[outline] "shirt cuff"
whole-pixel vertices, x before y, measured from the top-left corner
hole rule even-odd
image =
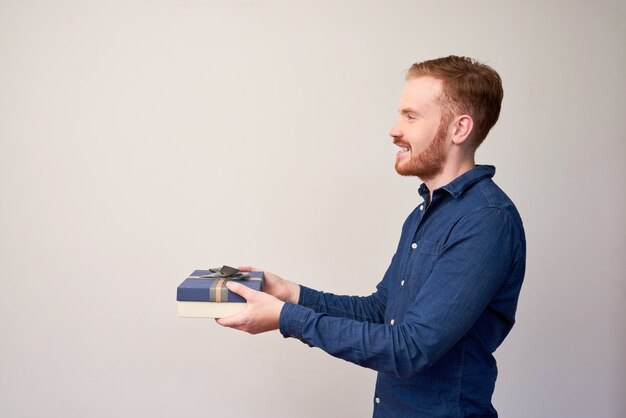
[[[307,307],[311,308],[316,311],[319,304],[319,294],[320,292],[302,285],[300,285],[300,294],[298,304]]]
[[[279,318],[279,329],[284,338],[293,337],[301,340],[304,326],[308,317],[313,311],[307,307],[286,302],[282,307]]]

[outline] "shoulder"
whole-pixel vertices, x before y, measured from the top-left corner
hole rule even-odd
[[[450,220],[452,224],[450,232],[464,230],[482,231],[487,234],[499,232],[504,229],[508,231],[514,239],[525,241],[522,219],[514,203],[500,187],[490,178],[483,178],[465,189],[453,198],[454,214]]]
[[[509,197],[493,180],[490,176],[484,176],[472,182],[466,183],[462,189],[449,194],[455,199],[457,205],[461,211],[465,213],[483,209],[500,209],[515,218],[519,218],[519,214],[513,202]]]

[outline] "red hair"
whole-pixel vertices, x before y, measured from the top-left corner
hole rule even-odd
[[[469,114],[474,122],[474,131],[472,135],[475,149],[480,145],[497,121],[500,113],[503,91],[501,78],[493,68],[468,57],[450,56],[413,64],[409,69],[406,76],[407,80],[421,76],[429,76],[443,80],[443,90],[440,100],[445,118],[455,115]]]

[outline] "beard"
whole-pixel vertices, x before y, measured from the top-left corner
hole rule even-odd
[[[445,164],[447,160],[447,155],[446,150],[447,118],[443,118],[437,132],[428,147],[416,156],[411,156],[407,162],[400,164],[396,161],[395,168],[398,174],[405,176],[416,176],[423,180],[429,180],[442,173]],[[393,142],[397,145],[403,144],[402,141]]]

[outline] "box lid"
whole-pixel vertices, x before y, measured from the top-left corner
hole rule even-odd
[[[195,270],[192,274],[179,285],[177,289],[177,301],[219,302],[245,302],[244,298],[228,290],[225,285],[229,281],[236,281],[248,287],[258,291],[262,291],[262,286],[263,272],[250,272],[250,278],[244,279],[214,278],[198,278],[201,276],[211,274],[211,270]]]

